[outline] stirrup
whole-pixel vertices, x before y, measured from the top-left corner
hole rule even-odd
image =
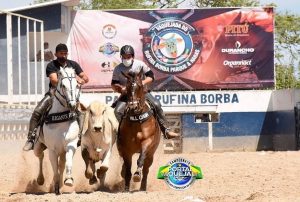
[[[171,128],[167,128],[164,132],[163,135],[165,139],[175,139],[180,137],[180,135],[174,132],[171,133],[175,134],[177,135],[173,136],[169,135],[171,134],[168,135],[169,132],[171,132],[170,129]]]

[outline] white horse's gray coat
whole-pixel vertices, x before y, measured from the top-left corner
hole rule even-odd
[[[59,189],[62,184],[63,178],[63,174],[66,167],[66,175],[65,179],[64,184],[68,186],[72,186],[74,182],[72,176],[72,166],[73,156],[77,148],[78,135],[79,131],[79,126],[77,120],[73,119],[65,122],[48,124],[43,124],[42,131],[40,134],[40,136],[35,145],[34,150],[35,155],[39,158],[40,162],[40,170],[39,175],[37,181],[40,185],[44,183],[44,179],[42,167],[42,163],[44,155],[43,152],[47,147],[49,150],[49,157],[53,171],[53,180],[55,192],[57,194],[59,194]],[[58,77],[59,81],[55,94],[52,107],[50,110],[49,114],[55,113],[62,112],[75,109],[77,102],[77,97],[80,92],[78,86],[76,79],[76,75],[73,68],[61,68],[58,73]]]

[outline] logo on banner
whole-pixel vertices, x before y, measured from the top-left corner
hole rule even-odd
[[[229,66],[231,68],[236,68],[247,67],[251,66],[252,62],[252,59],[248,59],[250,60],[241,60],[233,61],[225,60],[223,63],[224,66]]]
[[[245,25],[228,25],[224,27],[225,31],[224,29],[225,36],[249,36],[249,25],[247,24],[243,24]]]
[[[172,18],[165,18],[153,24],[149,29],[144,41],[144,45],[143,52],[146,59],[154,68],[165,73],[169,73],[174,74],[182,72],[190,68],[197,60],[200,54],[201,50],[201,43],[194,43],[192,36],[198,34],[196,29],[189,24],[181,20]]]
[[[105,38],[110,39],[114,38],[116,36],[117,32],[116,28],[115,26],[111,24],[108,24],[104,26],[102,30],[102,33]]]
[[[253,48],[241,48],[241,43],[238,41],[236,41],[235,44],[235,48],[225,48],[221,49],[222,54],[223,53],[234,54],[245,54],[252,53],[256,50]]]
[[[101,52],[105,55],[108,56],[112,56],[117,52],[119,52],[119,47],[111,43],[107,43],[99,47],[99,52]]]
[[[198,166],[193,165],[190,161],[183,158],[176,158],[168,163],[166,166],[161,166],[159,169],[157,176],[158,179],[164,179],[167,184],[172,188],[178,190],[182,190],[186,189],[197,179],[201,179],[203,178],[201,168]]]
[[[99,71],[104,72],[113,72],[114,68],[116,67],[118,63],[109,61],[105,62],[102,62],[101,65],[101,70]]]

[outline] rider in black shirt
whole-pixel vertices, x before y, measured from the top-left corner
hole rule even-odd
[[[52,95],[53,95],[58,82],[57,72],[60,70],[60,67],[73,67],[77,75],[77,82],[82,85],[88,82],[89,80],[85,73],[83,71],[78,63],[74,61],[67,59],[68,53],[68,47],[64,44],[57,44],[55,55],[57,59],[52,61],[47,65],[46,70],[46,74],[50,81],[49,86],[49,90],[44,97],[39,103],[34,110],[30,120],[27,140],[23,149],[24,151],[28,151],[33,149],[35,138],[35,134],[38,127],[41,119],[44,113],[51,107],[52,103]]]

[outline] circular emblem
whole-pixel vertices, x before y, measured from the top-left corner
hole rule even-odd
[[[198,34],[195,28],[183,21],[178,19],[170,18],[164,18],[151,26],[146,35],[144,39],[144,46],[143,50],[146,60],[156,69],[163,72],[168,73],[179,73],[184,71],[190,68],[197,60],[200,54],[201,50],[201,42],[193,42],[193,36]]]
[[[112,56],[117,52],[119,52],[119,47],[111,43],[107,43],[99,47],[99,52],[101,52],[105,55],[108,56]]]
[[[195,178],[193,174],[192,168],[193,164],[189,161],[185,159],[181,158],[178,158],[173,160],[168,163],[168,171],[165,176],[165,181],[171,188],[176,189],[182,190],[186,189],[194,182]]]
[[[116,36],[117,32],[116,28],[115,26],[111,24],[108,24],[104,26],[102,30],[102,33],[105,38],[110,39],[114,38]]]

